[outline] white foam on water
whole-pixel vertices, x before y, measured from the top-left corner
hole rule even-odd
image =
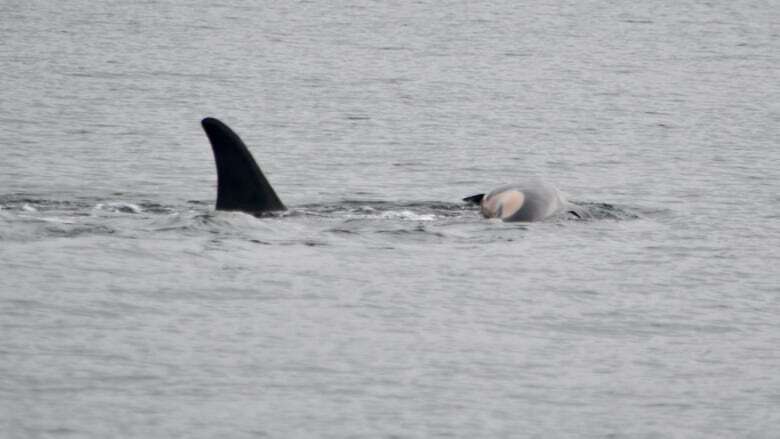
[[[113,212],[129,213],[133,213],[135,214],[140,213],[144,210],[141,207],[135,204],[126,202],[112,202],[108,203],[100,203],[96,205],[94,209],[97,210]]]
[[[403,210],[401,211],[392,211],[384,212],[380,217],[384,219],[398,219],[416,221],[433,221],[436,219],[436,215],[432,214],[419,214],[409,210]]]

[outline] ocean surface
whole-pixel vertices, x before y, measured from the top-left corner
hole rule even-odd
[[[3,0],[0,8],[0,438],[288,438],[299,437],[776,438],[780,436],[780,8],[774,1],[693,1],[289,2],[175,0],[50,2]],[[199,124],[207,116],[220,118],[242,136],[289,211],[267,217],[215,211],[216,174],[209,143]],[[533,176],[552,182],[593,215],[584,220],[557,217],[535,224],[488,221],[460,198]]]

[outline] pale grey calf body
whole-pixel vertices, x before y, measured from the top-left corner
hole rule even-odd
[[[583,209],[567,201],[562,193],[552,184],[536,179],[500,187],[483,196],[479,202],[482,215],[488,218],[497,218],[507,222],[529,222],[540,221],[567,211],[580,218],[584,218],[587,214]]]

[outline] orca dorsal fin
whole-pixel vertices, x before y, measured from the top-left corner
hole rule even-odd
[[[226,125],[217,119],[208,117],[202,120],[202,125],[211,143],[217,169],[217,193],[216,210],[236,210],[251,213],[259,213],[286,209],[239,136]]]
[[[480,204],[483,199],[485,195],[484,193],[480,193],[475,195],[469,196],[462,199],[462,201],[472,203],[477,205],[481,205]]]

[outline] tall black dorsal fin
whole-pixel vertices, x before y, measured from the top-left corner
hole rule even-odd
[[[216,162],[218,182],[216,209],[221,210],[236,210],[251,213],[285,210],[285,207],[263,174],[243,142],[227,125],[214,118],[206,118],[202,120],[202,125],[210,141]]]

